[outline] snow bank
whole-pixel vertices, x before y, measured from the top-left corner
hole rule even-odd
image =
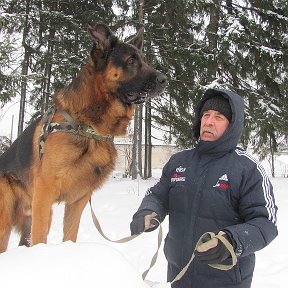
[[[149,286],[143,282],[141,276],[128,262],[121,253],[112,248],[102,244],[65,242],[58,245],[48,245],[40,244],[30,248],[22,247],[10,250],[0,255],[1,287],[7,287],[12,288],[16,287],[43,288],[66,287],[72,288],[87,287],[95,287],[100,288],[104,287],[115,288],[147,288]]]

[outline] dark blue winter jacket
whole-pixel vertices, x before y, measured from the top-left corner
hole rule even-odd
[[[211,142],[199,141],[193,149],[183,151],[173,155],[163,169],[160,181],[153,187],[148,190],[138,210],[147,209],[155,211],[162,221],[168,213],[169,217],[169,231],[165,241],[164,251],[168,262],[168,281],[171,281],[186,264],[189,260],[200,236],[207,231],[213,231],[226,230],[232,236],[238,261],[237,265],[229,271],[221,271],[195,261],[191,265],[185,276],[171,287],[192,288],[226,288],[230,287],[245,288],[250,288],[255,261],[254,252],[263,248],[267,245],[277,236],[276,219],[277,208],[274,199],[272,186],[262,166],[249,154],[236,146],[243,130],[244,114],[244,106],[243,99],[235,93],[226,90],[208,89],[205,94],[196,112],[196,121],[193,132],[195,139],[199,138],[200,121],[199,114],[204,102],[210,97],[219,93],[229,100],[232,111],[232,120],[227,130],[218,140]]]

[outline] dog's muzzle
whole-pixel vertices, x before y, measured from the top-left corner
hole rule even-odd
[[[150,83],[145,86],[142,90],[141,92],[127,92],[126,95],[126,102],[132,104],[141,104],[145,102],[148,99],[154,98],[163,92],[166,86],[167,82],[167,77],[161,73],[158,73],[155,79],[154,83]]]

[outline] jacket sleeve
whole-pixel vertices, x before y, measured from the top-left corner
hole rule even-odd
[[[133,219],[139,212],[139,211],[147,209],[156,212],[159,217],[161,222],[163,221],[168,212],[169,195],[170,183],[170,179],[168,169],[169,171],[169,160],[164,167],[162,171],[162,175],[159,181],[152,187],[148,189],[139,207],[138,211],[134,214]]]
[[[240,185],[239,198],[239,213],[243,223],[227,227],[224,229],[232,236],[236,246],[235,251],[237,256],[245,256],[255,252],[265,247],[276,237],[278,233],[276,225],[276,218],[277,208],[274,197],[272,185],[263,167],[258,163],[249,171],[245,171]]]

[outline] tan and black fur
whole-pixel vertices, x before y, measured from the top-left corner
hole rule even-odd
[[[13,226],[19,231],[21,236],[19,245],[27,245],[41,243],[46,243],[52,216],[52,203],[65,201],[65,208],[63,234],[63,241],[69,240],[76,241],[80,219],[83,210],[94,190],[102,185],[114,168],[116,155],[116,151],[112,141],[95,140],[63,131],[49,134],[45,142],[43,158],[39,158],[39,138],[44,121],[40,119],[30,125],[23,133],[0,158],[0,253],[6,250],[10,234]],[[144,102],[147,97],[152,97],[162,92],[166,83],[166,77],[146,63],[141,51],[143,40],[143,29],[128,43],[124,43],[117,38],[105,24],[98,24],[88,28],[94,44],[87,63],[81,71],[78,78],[73,81],[70,85],[55,95],[54,100],[56,111],[52,122],[60,122],[64,120],[62,114],[58,111],[66,111],[77,124],[91,126],[96,133],[103,136],[116,136],[125,135],[127,126],[133,116],[135,105]]]

